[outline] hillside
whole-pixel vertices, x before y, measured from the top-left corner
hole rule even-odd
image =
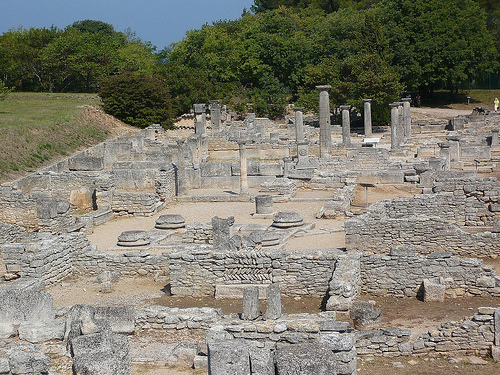
[[[0,150],[0,183],[13,180],[33,171],[62,159],[78,151],[118,135],[137,130],[106,114],[101,110],[99,97],[95,94],[63,94],[41,93],[12,93],[4,101],[0,101],[0,139],[2,143]]]

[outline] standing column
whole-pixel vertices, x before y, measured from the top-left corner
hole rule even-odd
[[[296,137],[296,141],[299,142],[303,142],[305,138],[304,136],[303,119],[303,112],[304,108],[300,107],[296,107],[295,110],[295,117]]]
[[[240,141],[238,142],[239,146],[240,166],[240,194],[243,195],[248,195],[249,193],[248,181],[247,170],[247,158],[246,141]]]
[[[342,112],[342,134],[343,146],[346,147],[351,147],[350,128],[350,112],[351,106],[349,105],[342,105],[344,106],[340,106],[340,108]]]
[[[398,137],[398,142],[401,147],[404,143],[405,132],[404,127],[403,105],[403,102],[398,102],[398,133],[397,131]]]
[[[328,92],[332,87],[328,85],[321,85],[316,87],[319,91],[319,112],[320,134],[320,158],[327,158],[331,156],[332,148],[331,132],[330,113],[329,93]]]
[[[398,111],[399,103],[391,103],[389,105],[391,109],[391,152],[396,152],[401,151],[401,148],[399,142],[399,137],[398,133],[399,129],[398,122],[399,124],[399,115]]]
[[[410,138],[412,134],[411,125],[411,121],[410,106],[411,98],[402,98],[403,108],[403,113],[404,133],[404,137],[408,139]]]
[[[212,133],[215,133],[220,131],[221,121],[221,105],[220,101],[216,100],[212,100],[209,106],[210,110],[211,122]]]
[[[204,104],[194,104],[194,116],[195,134],[199,135],[207,133],[206,132],[206,105]]]
[[[450,145],[447,143],[438,143],[438,144],[440,148],[440,157],[445,159],[444,171],[445,170],[449,171],[451,166],[450,163]]]
[[[498,150],[500,149],[499,136],[499,129],[492,129],[491,132],[492,132],[491,147],[492,150]]]
[[[365,137],[371,137],[372,135],[372,128],[371,107],[371,103],[372,99],[363,99],[363,109],[364,129],[364,133]]]

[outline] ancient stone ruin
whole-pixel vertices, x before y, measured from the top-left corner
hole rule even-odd
[[[496,260],[500,253],[499,115],[490,112],[461,116],[448,120],[412,120],[409,99],[391,104],[391,127],[375,127],[371,121],[371,99],[363,99],[363,108],[330,109],[329,86],[319,86],[319,116],[308,115],[298,107],[280,123],[248,113],[243,120],[235,120],[219,100],[194,105],[190,126],[170,132],[155,124],[134,134],[112,139],[20,179],[0,186],[0,297],[0,374],[118,374],[145,373],[143,366],[182,366],[215,374],[357,374],[357,360],[369,357],[426,356],[467,354],[500,356],[500,281]],[[372,300],[380,297],[442,304],[455,298],[472,299],[489,298],[493,305],[478,307],[463,319],[439,323],[435,329],[415,332],[383,318],[389,312]],[[150,283],[170,299],[164,306],[153,299],[130,298],[131,284]],[[300,301],[317,301],[316,311],[300,311]],[[390,190],[400,192],[385,200],[373,193]],[[224,312],[226,301],[236,301],[238,312]],[[66,294],[74,303],[59,306],[54,301]],[[78,293],[70,288],[80,284]]]

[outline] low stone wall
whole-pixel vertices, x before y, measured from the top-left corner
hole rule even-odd
[[[152,216],[157,211],[161,204],[159,197],[156,193],[144,192],[124,192],[114,191],[112,198],[112,210],[119,216],[127,216],[131,215],[136,216]]]
[[[172,308],[156,305],[142,309],[136,309],[136,315],[135,322],[136,330],[146,330],[150,329],[157,330],[162,330],[201,329],[206,330],[214,323],[222,319],[221,310],[208,307],[195,308]]]
[[[213,238],[212,227],[211,223],[202,224],[198,222],[194,222],[187,225],[186,228],[187,229],[186,233],[183,237],[183,242],[187,243],[202,244],[211,244]]]
[[[414,245],[419,254],[429,254],[436,251],[449,252],[455,255],[470,257],[482,257],[500,255],[500,233],[483,232],[477,233],[469,233],[439,217],[422,215],[399,218],[384,218],[368,213],[359,217],[350,219],[345,222],[346,248],[350,251],[370,251],[376,253],[387,253],[393,245]]]
[[[424,279],[442,278],[446,287],[446,296],[455,298],[459,297],[483,295],[500,296],[500,279],[490,266],[484,266],[482,259],[457,257],[447,253],[433,253],[426,257],[416,255],[415,250],[405,246],[393,248],[389,255],[383,254],[364,255],[361,259],[361,273],[360,288],[363,293],[375,295],[392,295],[398,297],[416,297]]]
[[[157,194],[162,201],[168,202],[173,200],[176,195],[176,172],[174,168],[170,166],[170,167],[161,168],[155,180],[155,189]]]
[[[337,374],[342,375],[356,374],[356,358],[355,335],[349,328],[349,323],[311,317],[307,319],[293,318],[289,317],[271,321],[235,321],[214,325],[207,332],[207,343],[212,342],[234,340],[243,340],[252,348],[258,348],[259,353],[257,358],[251,358],[258,353],[250,351],[250,362],[256,362],[263,368],[267,365],[262,359],[266,358],[273,364],[272,358],[276,349],[295,344],[309,344],[318,343],[326,346],[336,360]],[[251,374],[258,374],[252,370]],[[294,361],[293,357],[287,360]]]
[[[168,271],[168,258],[161,255],[150,254],[146,252],[130,252],[116,255],[97,251],[94,249],[88,249],[88,251],[73,254],[73,268],[76,273],[96,275],[104,271],[110,271],[115,272],[123,276],[146,276],[165,275]]]
[[[444,354],[453,355],[461,355],[473,353],[486,356],[492,346],[495,334],[494,319],[495,308],[489,307],[479,307],[475,316],[457,321],[444,322],[438,328],[419,335],[412,334],[411,330],[387,328],[365,331],[356,331],[356,347],[358,356],[376,356],[395,357],[405,355],[417,354],[440,355]]]
[[[337,249],[321,250],[284,251],[282,250],[230,252],[216,251],[198,246],[171,253],[162,254],[169,259],[169,274],[171,286],[171,290],[174,295],[199,297],[206,296],[214,296],[216,285],[266,284],[279,283],[283,294],[290,297],[308,296],[319,297],[325,297],[329,284],[337,259],[343,252]]]
[[[0,244],[4,244],[14,242],[16,242],[16,239],[20,237],[24,232],[25,234],[25,230],[23,227],[16,225],[9,225],[1,224],[0,222]]]

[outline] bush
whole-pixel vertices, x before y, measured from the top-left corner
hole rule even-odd
[[[103,102],[103,107],[106,112],[131,125],[143,128],[155,123],[161,124],[165,128],[170,128],[172,124],[173,110],[171,97],[168,89],[164,83],[158,78],[140,75],[129,72],[126,72],[119,75],[105,78],[100,83],[100,88],[99,95]]]

